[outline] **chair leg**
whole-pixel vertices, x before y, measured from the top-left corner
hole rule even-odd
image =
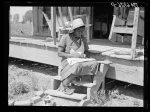
[[[87,88],[87,99],[90,99],[91,94],[90,90],[91,92],[91,88]]]
[[[102,90],[105,90],[105,79],[104,77],[102,84]]]

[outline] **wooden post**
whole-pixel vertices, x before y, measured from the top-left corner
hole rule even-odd
[[[38,31],[37,20],[37,10],[38,12],[37,8],[39,7],[33,7],[32,11],[33,19],[33,35],[36,35]]]
[[[11,38],[11,25],[13,24],[11,24],[10,11],[10,6],[9,8],[9,41]]]
[[[70,17],[71,21],[72,24],[73,19],[71,7],[68,7]]]
[[[43,26],[42,28],[43,24],[43,14],[42,13],[43,7],[39,7],[38,14],[39,14],[38,18],[39,16],[39,22],[38,20],[39,24],[39,27],[38,25],[39,29],[39,33],[38,31],[39,35],[42,35],[43,33]]]
[[[88,44],[90,40],[90,24],[89,26],[90,22],[89,24],[90,15],[89,17],[90,13],[90,9],[91,8],[87,7],[86,16],[86,25],[88,26],[87,29],[86,34],[87,32],[87,40]]]
[[[59,12],[62,24],[63,28],[65,28],[65,25],[62,14],[61,7],[58,7]]]
[[[90,15],[91,19],[91,25],[92,25],[90,30],[91,36],[90,34],[90,39],[94,38],[93,37],[93,33],[94,21],[93,23],[94,15],[94,11],[93,7],[91,7],[91,11]]]
[[[51,20],[52,24],[50,25],[52,25],[51,29],[52,27],[51,31],[52,29],[51,33],[52,31],[52,36],[54,40],[54,45],[56,45],[56,7],[51,7]]]
[[[113,19],[111,27],[109,36],[109,40],[111,40],[113,35],[113,30],[115,23],[116,19],[116,15],[113,15]]]
[[[134,12],[134,16],[133,27],[133,31],[132,40],[131,51],[131,55],[132,59],[135,59],[136,48],[137,34],[138,26],[139,12],[139,7],[136,7]]]

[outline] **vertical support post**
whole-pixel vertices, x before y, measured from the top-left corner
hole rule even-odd
[[[87,99],[90,99],[91,94],[90,96],[91,92],[90,94],[91,88],[88,87],[87,90]]]
[[[42,28],[43,24],[43,14],[42,13],[43,7],[39,7],[38,14],[39,14],[38,18],[39,16],[39,22],[38,20],[39,24],[39,32],[38,32],[40,35],[43,34],[43,26]]]
[[[54,45],[56,45],[56,7],[51,7],[51,19],[52,25],[51,23],[52,27],[51,26],[52,30],[51,28],[52,31],[52,36],[54,40]]]
[[[60,16],[63,28],[65,28],[65,26],[62,14],[61,7],[58,7],[58,9]]]
[[[132,40],[131,51],[131,55],[132,59],[135,59],[136,49],[137,33],[138,27],[139,11],[139,7],[135,7],[134,15],[133,28]]]
[[[142,39],[142,45],[144,45],[144,36]]]
[[[90,16],[90,7],[87,7],[86,16],[86,25],[88,26],[87,29],[86,34],[87,32],[87,40],[88,44],[90,40],[90,24],[89,26],[90,22],[89,24],[90,20],[89,22]]]
[[[10,11],[10,6],[9,8],[9,41],[11,38],[11,24]]]
[[[73,20],[72,11],[71,7],[68,7],[69,14],[70,16],[71,22],[71,24]]]
[[[90,31],[91,32],[90,39],[92,39],[93,35],[93,30],[94,24],[93,20],[94,16],[94,12],[93,7],[91,7],[91,11],[90,15],[91,19],[91,26],[92,24]]]

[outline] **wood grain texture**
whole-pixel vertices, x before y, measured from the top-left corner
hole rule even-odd
[[[55,90],[49,90],[51,89],[47,90],[43,93],[47,94],[58,97],[68,98],[69,99],[82,100],[86,98],[86,95],[84,94],[79,94],[75,93],[71,95],[63,94],[65,93]]]
[[[54,40],[54,45],[56,45],[56,7],[51,7],[51,22],[52,22],[51,26],[52,24],[51,28],[52,32],[52,36]]]
[[[131,55],[133,60],[135,57],[136,49],[137,35],[138,28],[139,14],[139,8],[136,7],[135,9],[134,18],[133,25],[133,29],[132,42],[131,46],[132,52],[132,53]]]

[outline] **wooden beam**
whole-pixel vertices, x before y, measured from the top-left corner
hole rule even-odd
[[[113,33],[122,33],[125,34],[123,33],[132,34],[133,32],[133,27],[129,28],[125,27],[114,27],[113,29]]]
[[[133,29],[132,41],[131,50],[131,56],[133,60],[135,58],[136,48],[137,34],[138,27],[139,13],[139,7],[136,7],[135,9],[134,16]]]
[[[68,7],[69,15],[71,20],[71,24],[73,20],[72,10],[71,7]]]
[[[90,19],[89,13],[90,15],[90,8],[88,6],[86,13],[87,11],[86,16],[86,25],[88,26],[87,29],[87,33],[86,31],[87,35],[87,41],[89,44],[90,38],[90,28],[89,23],[90,25],[89,21],[90,23],[89,19]]]
[[[42,27],[43,23],[43,17],[42,10],[43,12],[43,7],[39,7],[38,14],[39,20],[37,24],[40,24],[38,25],[39,29],[39,33],[38,31],[39,35],[42,35],[43,31]]]
[[[86,94],[81,94],[73,93],[72,95],[68,95],[60,91],[55,90],[51,90],[49,89],[45,91],[45,94],[48,94],[52,96],[60,97],[65,98],[78,100],[82,100],[86,98]]]
[[[58,9],[61,20],[63,28],[65,28],[65,21],[64,23],[62,12],[61,7],[58,7]]]
[[[91,32],[90,39],[93,39],[93,33],[94,21],[93,22],[94,18],[94,10],[92,6],[91,8],[91,13],[90,18],[91,16],[91,24],[92,24],[91,28]]]
[[[51,28],[52,32],[52,36],[54,40],[54,45],[56,45],[56,7],[51,7],[51,16],[52,28],[51,26],[52,30]]]
[[[38,32],[38,27],[37,22],[38,24],[37,19],[38,19],[37,15],[38,7],[33,7],[32,11],[33,19],[33,35],[36,35]]]
[[[115,25],[116,15],[113,15],[113,20],[111,26],[109,37],[109,40],[113,39],[112,38],[114,26]]]
[[[74,84],[78,86],[82,86],[90,88],[96,84],[94,83],[89,82],[85,81],[80,81],[82,82],[71,82]]]
[[[50,49],[46,49],[46,46],[45,48],[43,47],[39,47],[36,45],[31,44],[27,46],[20,45],[10,44],[9,47],[10,48],[9,51],[9,56],[12,57],[23,59],[37,62],[46,64],[50,65],[59,66],[61,65],[61,59],[59,56],[58,58],[57,49],[50,47],[48,48]],[[57,77],[53,77],[53,79],[58,79]]]

